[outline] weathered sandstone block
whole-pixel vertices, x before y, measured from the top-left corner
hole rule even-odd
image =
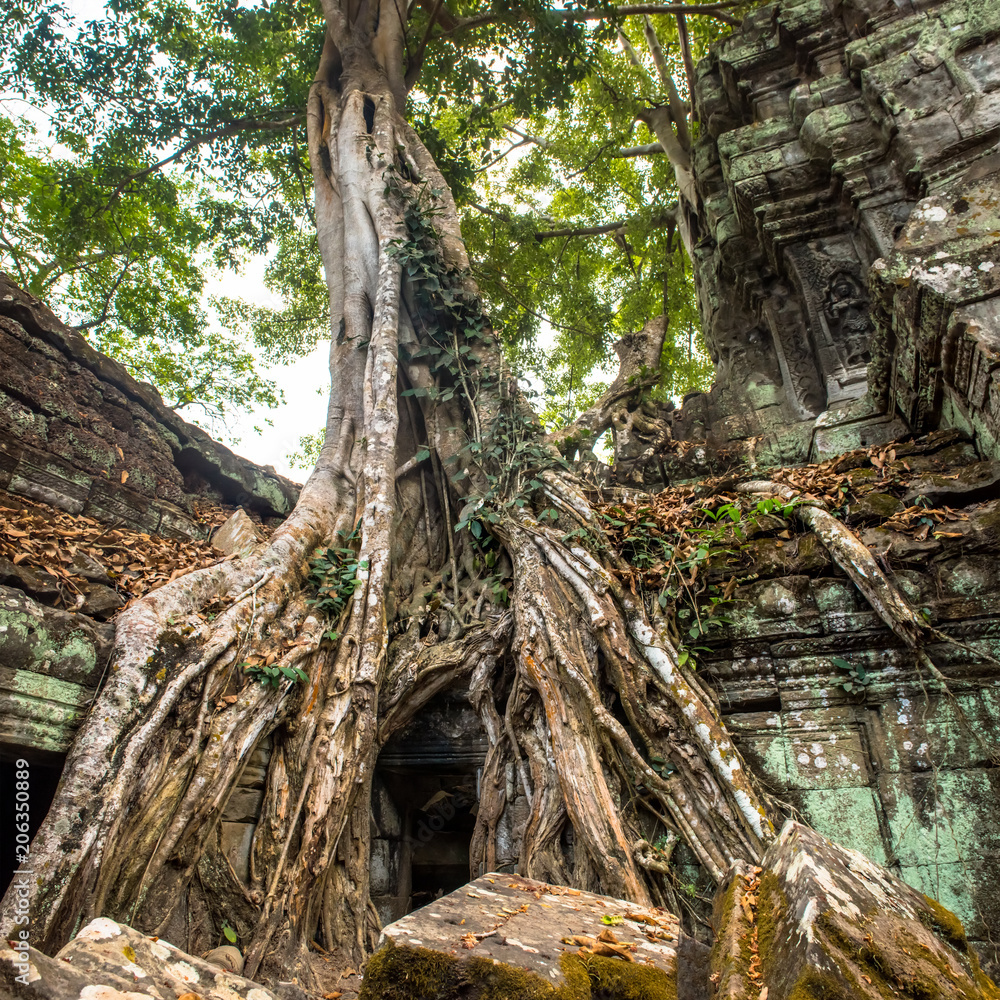
[[[361,1000],[443,1000],[447,998],[524,998],[632,1000],[698,1000],[707,996],[706,949],[681,931],[676,917],[665,910],[642,908],[621,900],[542,883],[516,875],[488,874],[383,929],[384,944],[367,965]]]
[[[995,985],[982,973],[959,920],[938,903],[915,890],[861,854],[834,844],[807,827],[789,820],[759,866],[735,865],[718,896],[715,909],[716,943],[712,953],[712,981],[716,996],[728,1000],[845,1000],[895,998],[969,1000],[1000,997]]]
[[[0,997],[21,1000],[208,1000],[279,1000],[275,993],[238,975],[226,968],[185,953],[167,942],[146,936],[138,931],[105,918],[98,918],[87,925],[53,959],[33,949],[28,949],[27,962],[22,962],[23,954],[6,947],[0,950]]]

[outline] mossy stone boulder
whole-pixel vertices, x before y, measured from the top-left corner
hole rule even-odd
[[[1000,1000],[1000,991],[981,971],[960,921],[951,913],[860,853],[832,843],[808,827],[789,820],[758,866],[737,865],[730,873],[716,904],[717,941],[712,954],[712,978],[717,996],[739,1000],[857,1000]]]
[[[489,874],[384,928],[383,943],[366,968],[360,1000],[592,1000],[707,1000],[707,949],[681,932],[677,918],[665,910],[638,906],[625,901],[534,881],[517,875]]]

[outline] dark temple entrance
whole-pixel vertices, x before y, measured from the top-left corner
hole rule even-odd
[[[23,814],[17,811],[18,780],[17,772],[27,770],[27,792],[21,791],[27,798],[28,810],[29,838],[34,838],[53,801],[64,763],[64,756],[56,753],[46,753],[0,743],[0,896],[6,891],[19,864],[19,856],[15,851],[18,842],[15,824],[23,821]],[[20,760],[27,760],[28,768],[17,767]]]
[[[383,923],[388,923],[470,881],[470,874],[469,847],[476,820],[479,781],[488,745],[478,718],[461,691],[446,692],[434,699],[407,728],[384,747],[377,764],[372,812],[371,895]]]

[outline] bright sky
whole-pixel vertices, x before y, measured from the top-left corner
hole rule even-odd
[[[206,425],[206,429],[237,453],[260,465],[272,465],[278,473],[301,483],[308,473],[302,469],[292,469],[286,458],[298,450],[299,440],[304,434],[314,434],[325,424],[328,393],[330,382],[328,364],[329,342],[323,342],[310,354],[288,365],[264,369],[263,374],[274,381],[284,394],[285,404],[275,409],[258,409],[227,421],[227,434],[219,434],[219,428]],[[225,273],[218,282],[205,287],[207,295],[224,295],[248,300],[258,305],[277,307],[282,304],[264,285],[265,258],[250,259],[241,274]],[[193,423],[199,423],[197,411],[181,414]]]

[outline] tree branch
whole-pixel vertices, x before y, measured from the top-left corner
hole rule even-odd
[[[627,334],[613,346],[620,360],[619,372],[609,388],[594,405],[579,415],[574,422],[548,435],[547,442],[554,445],[564,454],[578,450],[588,450],[593,442],[611,423],[614,410],[624,399],[637,396],[648,387],[656,384],[660,377],[659,365],[667,328],[667,317],[662,315],[649,320],[641,333]]]
[[[643,19],[644,37],[661,82],[664,88],[669,88],[672,81],[672,76],[667,65],[663,50],[649,16],[645,15]]]
[[[644,16],[644,33],[647,47],[652,57],[661,81],[669,96],[671,118],[677,130],[677,138],[683,150],[690,151],[691,143],[686,120],[687,109],[678,92],[674,78],[670,72],[656,32],[649,17]],[[691,83],[689,78],[689,89]]]
[[[80,331],[84,331],[100,325],[105,322],[109,315],[111,303],[132,262],[130,253],[126,255],[125,261],[119,274],[105,297],[104,303],[101,314],[97,318],[82,324],[76,325],[73,329]]]
[[[508,131],[518,136],[525,141],[538,145],[543,149],[551,149],[553,144],[550,141],[534,135],[526,133],[511,125],[502,126]]]
[[[676,18],[681,51],[688,83],[688,90],[692,121],[695,115],[694,94],[695,71],[686,21],[684,13],[678,12]]]
[[[573,9],[553,10],[548,12],[549,16],[565,21],[591,21],[646,14],[701,14],[711,16],[731,26],[738,26],[738,21],[721,13],[725,10],[746,4],[750,0],[726,0],[726,2],[696,5],[676,4],[649,4],[629,5],[606,9],[581,10]],[[446,30],[436,37],[446,37],[457,32],[512,18],[510,11],[489,11],[480,15],[459,20],[454,27]],[[526,15],[516,15],[515,19],[525,19]]]
[[[552,238],[602,235],[626,229],[639,220],[635,217],[632,218],[594,227],[568,228],[534,233],[536,241],[540,242]],[[654,216],[649,220],[650,224],[658,227],[668,224],[673,217],[665,214],[661,216]]]
[[[527,313],[542,322],[546,323],[555,328],[579,335],[586,336],[592,336],[593,332],[580,327],[561,323],[548,316],[533,309],[513,292],[509,285],[497,275],[493,279],[512,301]]]
[[[308,196],[304,179],[301,171],[300,158],[298,152],[298,133],[297,126],[294,134],[295,148],[292,158],[292,163],[294,171],[299,182],[299,184],[304,206],[308,217],[314,227],[316,223],[314,208],[312,203]]]
[[[434,0],[429,16],[428,23],[416,53],[405,74],[404,83],[408,92],[416,82],[423,64],[423,59],[435,25],[441,12],[444,0]]]
[[[511,217],[481,204],[469,202],[467,206],[493,218],[508,224],[512,221]]]
[[[650,144],[627,148],[617,150],[610,153],[613,158],[627,158],[662,154],[665,152],[661,143],[656,142]]]
[[[522,140],[512,144],[508,148],[497,155],[475,171],[477,174],[482,173],[489,169],[508,155],[515,150],[529,143],[529,139],[522,139]]]
[[[542,242],[547,239],[563,237],[593,236],[612,233],[625,227],[627,223],[623,221],[619,221],[600,226],[577,228],[568,228],[539,232],[534,233],[535,241]]]
[[[132,182],[143,179],[182,157],[188,152],[203,144],[249,130],[269,130],[277,131],[300,124],[304,119],[304,115],[297,115],[291,118],[280,121],[261,121],[250,118],[240,119],[228,125],[196,137],[183,145],[171,155],[144,169],[129,175],[118,184],[101,211],[107,211]]]

